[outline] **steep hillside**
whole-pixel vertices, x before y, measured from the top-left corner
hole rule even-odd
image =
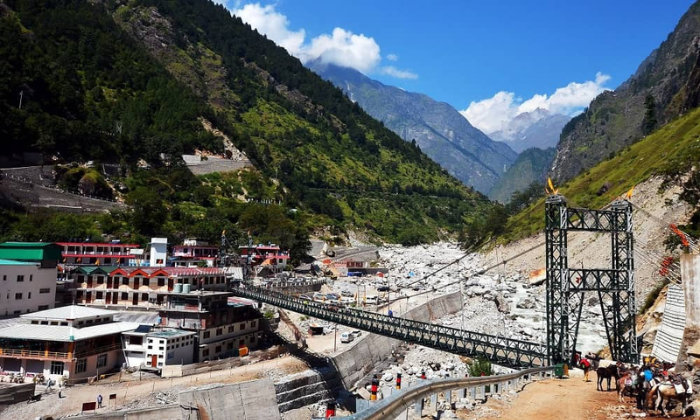
[[[682,117],[666,125],[637,143],[627,147],[618,154],[575,177],[562,185],[555,185],[571,204],[578,207],[600,208],[627,192],[632,187],[647,180],[655,174],[663,178],[665,186],[680,185],[682,178],[692,171],[696,174],[689,182],[683,185],[686,191],[685,196],[698,197],[698,187],[694,186],[697,180],[697,166],[700,161],[700,108],[696,108]],[[523,238],[534,234],[544,228],[544,197],[538,202],[510,219],[507,226],[508,234],[502,238],[504,242]]]
[[[513,150],[519,153],[527,149],[534,147],[544,149],[557,146],[562,129],[571,118],[565,115],[559,114],[552,114],[546,110],[539,108],[531,112],[524,112],[519,115],[509,122],[509,124],[501,130],[487,134],[494,140],[504,142],[510,146]]]
[[[0,60],[0,107],[5,117],[0,122],[0,136],[13,139],[4,152],[38,151],[65,160],[116,162],[122,167],[117,182],[135,212],[101,223],[103,233],[136,232],[147,235],[197,236],[212,240],[224,228],[240,233],[251,229],[254,235],[289,244],[304,240],[310,230],[331,226],[336,235],[348,228],[366,230],[377,238],[408,243],[436,239],[439,232],[453,232],[489,213],[491,205],[479,194],[463,186],[412,144],[404,141],[347,99],[339,89],[324,81],[283,50],[231,15],[224,7],[205,0],[147,0],[124,3],[71,1],[38,1],[8,1],[0,7]],[[227,141],[246,153],[257,169],[229,175],[196,178],[181,166],[180,153],[201,150],[222,155]],[[274,202],[275,206],[254,206],[241,201],[241,196],[254,201]],[[39,231],[28,234],[10,227],[13,238],[40,236]],[[152,169],[146,171],[136,166],[140,159],[148,162]],[[211,126],[226,136],[212,134]],[[15,225],[30,229],[30,223]]]
[[[649,133],[700,104],[700,3],[695,3],[680,20],[676,28],[660,46],[641,65],[633,76],[614,91],[605,92],[593,101],[585,112],[572,120],[564,127],[552,167],[553,177],[560,180],[569,179],[638,140],[644,135]]]
[[[487,193],[513,162],[518,155],[503,143],[494,141],[473,126],[449,104],[436,101],[424,94],[408,92],[392,86],[388,86],[369,78],[353,69],[324,64],[313,63],[309,66],[320,75],[345,91],[348,96],[372,116],[381,121],[389,128],[408,142],[414,141],[429,156],[459,180],[483,193]]]
[[[513,193],[517,191],[523,192],[528,186],[534,182],[538,182],[543,185],[548,170],[554,157],[555,149],[551,147],[545,150],[534,148],[528,149],[522,152],[514,163],[488,194],[491,199],[504,203],[509,202]]]

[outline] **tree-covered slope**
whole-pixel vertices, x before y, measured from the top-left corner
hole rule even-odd
[[[43,1],[8,1],[0,9],[0,109],[7,117],[0,121],[0,135],[13,140],[6,152],[41,151],[47,156],[59,155],[63,160],[114,162],[122,164],[124,196],[136,211],[99,224],[108,232],[214,237],[221,227],[264,232],[273,240],[283,234],[271,224],[287,225],[292,236],[330,225],[338,233],[347,228],[362,229],[381,239],[409,243],[437,239],[440,232],[454,232],[486,217],[492,207],[484,197],[461,184],[419,150],[370,117],[329,82],[325,82],[282,49],[231,15],[224,7],[205,0],[150,0],[125,2]],[[257,169],[239,175],[195,178],[180,165],[179,153],[200,150],[221,154],[224,140],[203,128],[208,120],[251,158]],[[241,197],[275,203],[282,212],[273,211],[271,206],[257,206],[251,215]],[[136,165],[143,158],[154,169],[142,170]]]
[[[571,120],[563,129],[552,168],[554,179],[566,180],[591,167],[691,109],[700,105],[700,46],[697,41],[700,31],[700,3],[694,3],[680,20],[674,31],[667,38],[639,67],[635,74],[614,91],[604,92],[592,102],[585,112]]]
[[[489,193],[489,197],[494,200],[504,203],[508,203],[515,192],[523,192],[534,182],[538,182],[541,184],[546,179],[546,175],[554,156],[555,148],[549,148],[544,150],[536,148],[531,148],[524,151],[520,154],[514,163],[506,172]]]

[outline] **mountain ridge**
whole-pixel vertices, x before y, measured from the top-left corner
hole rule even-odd
[[[383,122],[386,126],[407,141],[415,140],[422,150],[454,176],[483,193],[488,192],[509,165],[513,163],[517,155],[507,144],[493,141],[485,134],[470,124],[459,112],[447,103],[436,101],[425,94],[411,92],[381,83],[366,76],[356,70],[333,65],[310,62],[307,66],[343,90],[349,98],[362,106],[369,114]]]

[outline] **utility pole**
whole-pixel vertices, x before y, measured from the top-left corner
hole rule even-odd
[[[21,110],[23,95],[23,91],[20,92],[19,108]]]

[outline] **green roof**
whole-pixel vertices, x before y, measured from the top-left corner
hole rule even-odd
[[[0,265],[35,265],[35,263],[31,262],[26,262],[18,261],[14,260],[0,259]]]
[[[6,242],[0,244],[0,259],[27,261],[37,261],[48,260],[59,261],[61,258],[62,247],[54,243],[36,242]]]
[[[75,271],[88,275],[99,274],[103,274],[107,275],[113,271],[119,268],[118,266],[81,266]]]

